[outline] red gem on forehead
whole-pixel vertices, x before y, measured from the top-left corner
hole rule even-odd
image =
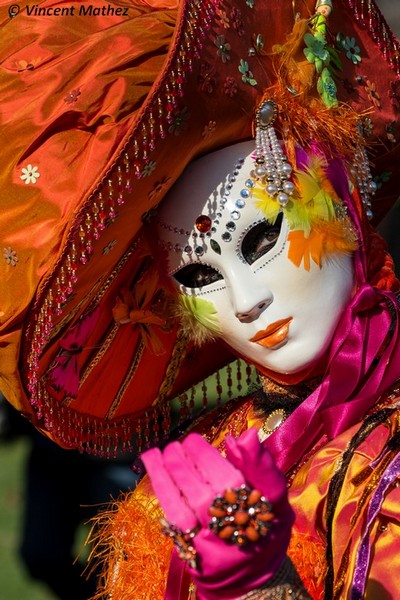
[[[206,232],[210,231],[212,224],[211,218],[206,215],[201,215],[195,220],[195,225],[198,231],[202,233],[206,233]]]

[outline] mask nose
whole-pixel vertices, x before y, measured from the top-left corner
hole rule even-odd
[[[239,321],[243,323],[250,323],[257,319],[264,310],[268,307],[272,300],[263,300],[255,305],[253,308],[246,312],[240,312],[236,313],[236,316]]]

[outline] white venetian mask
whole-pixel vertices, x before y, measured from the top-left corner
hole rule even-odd
[[[307,268],[295,265],[288,255],[290,231],[288,221],[282,211],[273,226],[268,222],[252,197],[254,182],[248,177],[254,166],[252,155],[254,143],[244,142],[207,155],[191,164],[165,199],[157,217],[157,229],[163,251],[167,254],[169,274],[174,278],[182,294],[203,299],[212,304],[220,335],[233,350],[250,361],[277,373],[295,373],[315,364],[327,349],[344,308],[351,298],[353,286],[353,269],[351,256],[340,252],[334,252],[324,257],[320,265],[311,260]]]

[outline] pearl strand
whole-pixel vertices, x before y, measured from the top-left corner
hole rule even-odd
[[[292,168],[287,159],[283,151],[272,124],[275,120],[277,115],[277,108],[274,100],[267,100],[262,103],[256,113],[256,134],[255,138],[256,148],[255,168],[251,174],[255,179],[266,185],[265,190],[269,196],[276,199],[280,206],[285,207],[288,203],[291,195],[293,195],[295,187],[292,181],[289,180],[292,174]]]

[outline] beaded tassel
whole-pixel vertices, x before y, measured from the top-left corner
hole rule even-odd
[[[255,168],[250,175],[256,179],[267,185],[265,189],[269,196],[276,199],[280,206],[284,207],[288,204],[290,196],[294,193],[295,187],[293,182],[289,181],[292,173],[292,167],[288,162],[272,125],[276,118],[278,113],[277,107],[274,101],[270,99],[262,102],[256,113],[256,130],[255,139],[256,149]]]
[[[360,145],[357,148],[355,152],[355,163],[354,174],[356,179],[356,183],[362,200],[366,215],[368,219],[372,219],[373,215],[371,207],[371,196],[375,194],[377,190],[377,184],[373,181],[370,169],[369,161],[367,153],[364,147]]]

